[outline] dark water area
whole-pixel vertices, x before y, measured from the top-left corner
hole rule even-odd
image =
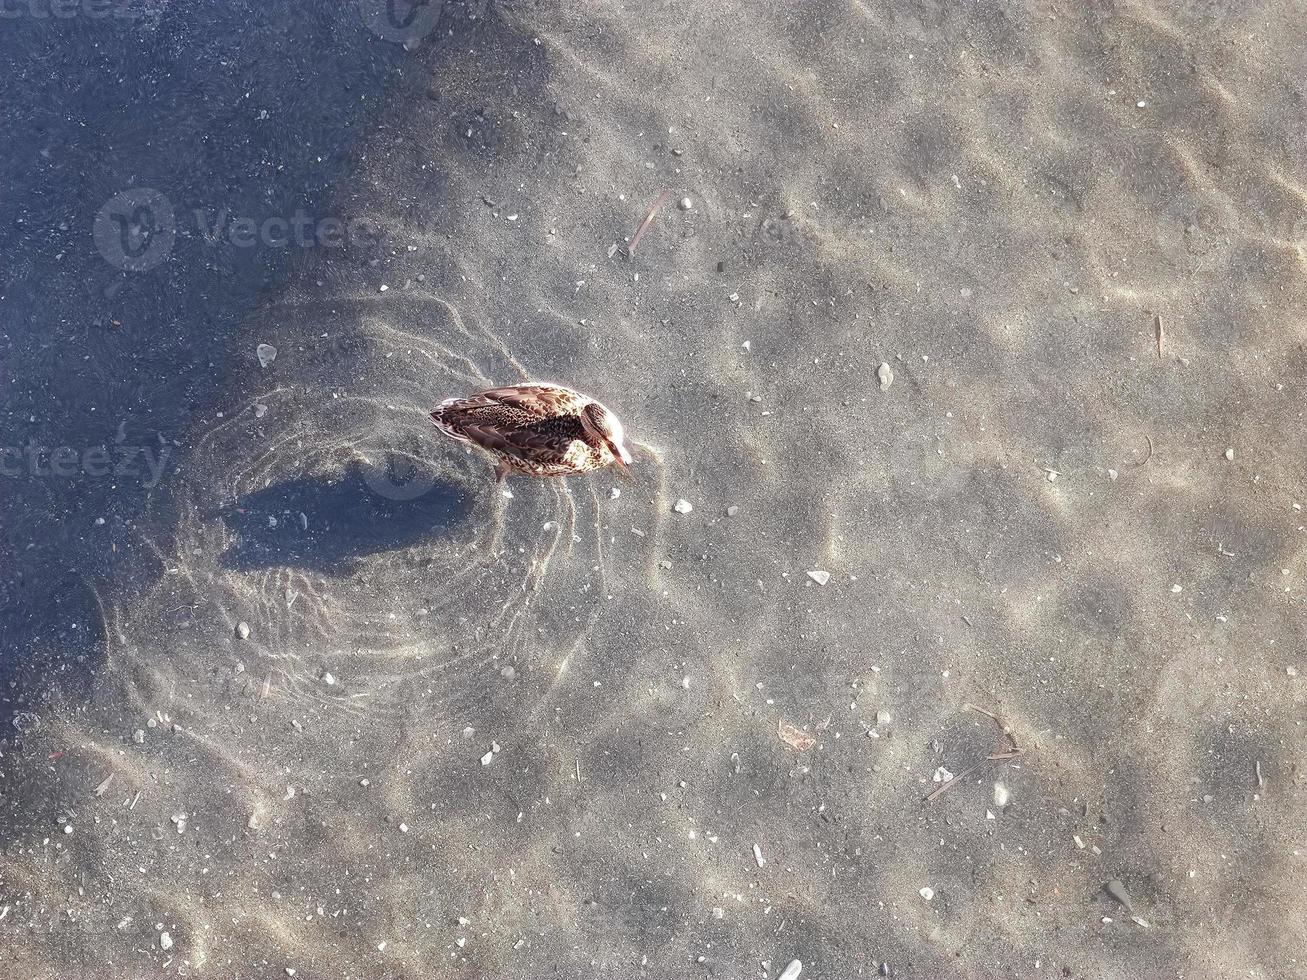
[[[142,2],[108,4],[106,16],[91,16],[83,6],[60,18],[39,5],[13,5],[0,20],[0,186],[0,449],[6,453],[0,493],[0,721],[96,665],[106,639],[97,592],[108,577],[123,585],[158,573],[141,520],[146,500],[153,499],[156,522],[167,511],[168,475],[187,464],[186,433],[228,376],[259,369],[248,351],[233,349],[232,334],[265,293],[310,249],[331,250],[340,262],[365,262],[379,245],[374,235],[333,228],[328,216],[337,183],[350,170],[356,141],[403,66],[398,45],[377,44],[356,4],[223,2],[188,5]]]
[[[236,506],[226,508],[220,516],[234,536],[234,543],[223,557],[223,566],[240,572],[284,566],[340,576],[350,574],[359,558],[428,543],[450,533],[471,514],[471,503],[461,486],[409,476],[420,492],[407,499],[389,498],[371,491],[371,472],[359,466],[346,470],[343,478],[330,482],[302,478],[277,484],[243,498]],[[406,482],[401,476],[395,484],[402,489]]]

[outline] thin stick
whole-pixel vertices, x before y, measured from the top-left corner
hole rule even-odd
[[[1155,316],[1155,328],[1157,352],[1158,359],[1161,359],[1163,355],[1163,344],[1164,334],[1162,318],[1159,312]]]
[[[925,797],[923,802],[932,802],[957,783],[978,769],[981,765],[977,764],[962,771],[946,782],[942,784],[936,789]]]
[[[671,193],[671,190],[664,190],[653,204],[636,230],[626,250],[628,256],[633,255],[638,244],[648,227]]]

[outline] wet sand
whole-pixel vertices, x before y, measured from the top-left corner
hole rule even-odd
[[[95,290],[105,316],[161,309],[141,345],[175,344],[178,397],[158,381],[107,395],[107,439],[140,398],[132,427],[176,451],[160,485],[125,496],[88,483],[5,483],[7,549],[35,580],[58,559],[78,573],[81,590],[7,575],[4,598],[26,628],[0,767],[0,924],[11,976],[212,977],[777,977],[793,959],[805,977],[1289,977],[1303,974],[1303,47],[1290,6],[811,3],[766,10],[755,6],[444,4],[441,21],[407,48],[371,33],[353,5],[287,42],[340,37],[339,73],[306,59],[214,131],[342,111],[355,94],[350,122],[322,134],[332,173],[275,177],[257,146],[229,162],[245,196],[232,211],[287,214],[261,204],[245,168],[267,165],[269,187],[316,179],[317,213],[369,231],[344,248],[214,249],[184,237],[160,268],[122,275],[127,300]],[[492,484],[488,461],[438,436],[425,413],[442,398],[531,377],[585,389],[621,413],[638,450],[637,474]],[[209,323],[168,293],[220,264],[228,270]],[[130,184],[123,174],[86,194],[73,262],[96,265],[90,227],[103,200]],[[148,180],[190,208],[218,208],[230,200],[201,182],[168,185],[168,156]],[[79,631],[40,613],[39,597],[89,595]],[[36,345],[10,354],[75,390],[77,381]],[[85,349],[108,378],[126,377],[124,351]],[[672,191],[633,252],[622,247],[662,191]],[[32,514],[66,525],[79,545],[43,537]],[[39,401],[11,402],[6,439]],[[269,26],[251,73],[284,43]],[[45,444],[73,443],[53,411]],[[82,669],[59,667],[61,648],[82,652]]]

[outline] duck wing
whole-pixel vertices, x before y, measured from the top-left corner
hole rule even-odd
[[[592,400],[572,390],[552,385],[521,385],[488,390],[469,397],[446,399],[431,415],[432,421],[445,433],[458,440],[474,444],[490,451],[536,463],[554,463],[563,459],[574,440],[585,437],[577,413]]]
[[[453,400],[458,406],[468,408],[495,405],[524,412],[536,418],[577,415],[592,399],[573,390],[558,385],[537,383],[502,387],[484,391],[465,399]]]

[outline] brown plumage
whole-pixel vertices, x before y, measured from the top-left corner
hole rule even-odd
[[[625,446],[623,427],[615,415],[595,399],[567,388],[551,384],[525,384],[487,390],[465,398],[445,399],[429,416],[442,432],[460,441],[480,447],[496,458],[495,478],[500,481],[509,473],[542,476],[557,476],[594,471],[615,463],[624,470],[632,459]]]

